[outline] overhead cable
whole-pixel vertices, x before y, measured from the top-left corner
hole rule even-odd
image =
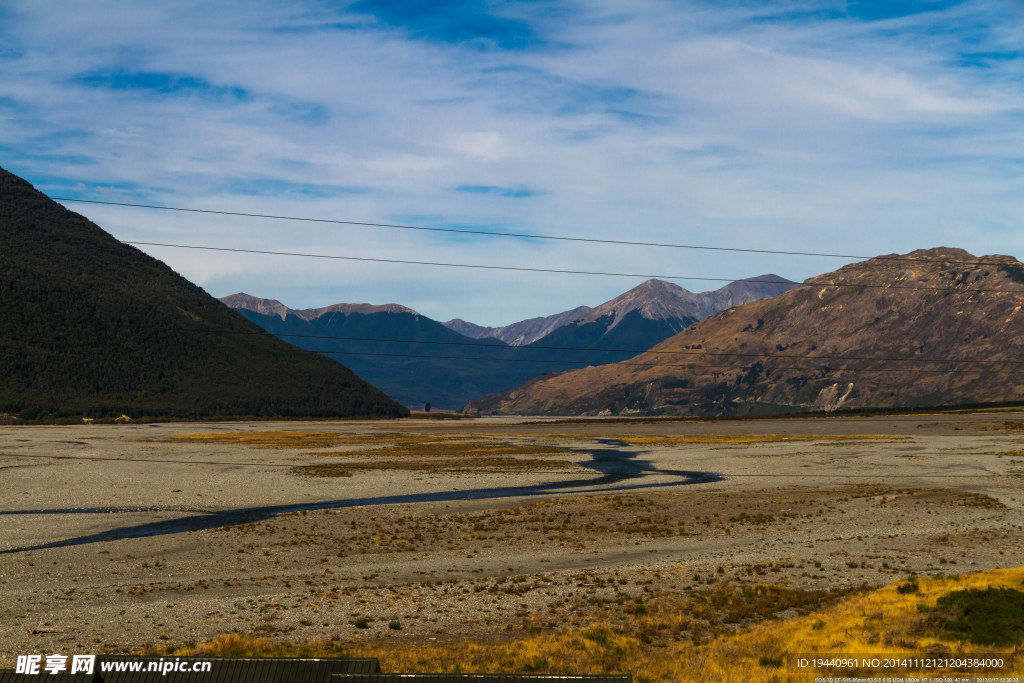
[[[626,277],[650,279],[727,282],[737,282],[741,278],[720,278],[689,276],[576,270],[443,262],[365,257],[249,249],[136,241],[125,241],[124,244],[241,253],[384,263],[508,271]],[[1009,290],[998,288],[961,288],[917,286],[894,284],[850,283],[823,281],[796,283],[785,280],[769,280],[757,278],[745,278],[742,282],[749,283],[790,285],[794,287],[811,287],[862,288],[949,292],[957,292],[966,294],[988,292],[1024,294],[1024,290]]]
[[[385,223],[266,214],[119,202],[53,197],[55,201],[60,201],[194,213],[293,221],[433,232],[451,233],[523,239],[531,239],[648,247],[799,256],[837,258],[861,260],[873,259],[877,260],[981,266],[998,266],[1007,264],[956,260],[948,260],[885,255],[872,257],[864,255],[727,247],[673,243],[620,240],[602,238],[495,231],[461,228],[430,227],[391,223]]]

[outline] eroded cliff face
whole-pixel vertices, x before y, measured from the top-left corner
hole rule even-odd
[[[975,257],[961,249],[939,248],[874,258],[810,279],[801,286],[772,299],[756,301],[713,315],[629,361],[541,378],[502,395],[488,396],[468,406],[482,412],[554,414],[754,414],[798,409],[829,410],[840,408],[914,406],[1024,400],[1024,265],[1009,256]]]

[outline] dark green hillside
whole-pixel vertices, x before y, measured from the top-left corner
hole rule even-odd
[[[81,416],[242,417],[310,417],[399,416],[408,412],[342,366],[317,354],[302,351],[265,333],[154,258],[120,242],[83,217],[60,206],[17,177],[0,168],[0,412],[31,420]]]

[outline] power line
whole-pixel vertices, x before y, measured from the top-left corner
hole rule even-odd
[[[832,361],[871,361],[894,362],[945,363],[1024,364],[1024,360],[998,360],[938,358],[873,357],[869,356],[812,356],[799,354],[719,352],[691,349],[676,351],[668,351],[649,349],[626,349],[570,347],[538,345],[524,345],[520,346],[489,344],[478,342],[435,341],[318,335],[282,334],[269,332],[277,337],[300,338],[348,341],[360,341],[382,343],[417,344],[482,347],[497,350],[505,350],[518,349],[592,352],[597,353],[632,353],[637,354],[648,353],[672,355],[719,356],[761,358],[769,359],[780,358]],[[542,362],[537,360],[524,359],[523,362]]]
[[[1004,263],[973,262],[954,260],[942,260],[893,256],[867,256],[863,255],[743,248],[622,240],[527,233],[518,233],[457,228],[446,228],[370,222],[240,212],[106,201],[52,197],[56,201],[60,201],[183,212],[306,222],[421,231],[479,235],[486,236],[605,244],[616,245],[764,254],[838,258],[864,260],[869,259],[906,262],[935,263],[981,266],[993,266],[1008,265]]]
[[[651,279],[726,282],[736,282],[740,279],[614,272],[606,271],[595,271],[473,264],[393,259],[277,251],[133,241],[125,241],[124,244],[242,253],[342,260],[367,262],[448,267],[523,272],[609,276]],[[887,284],[824,282],[813,282],[795,283],[785,280],[767,280],[756,278],[748,278],[741,281],[748,283],[777,284],[792,285],[792,287],[819,287],[891,289],[925,291],[971,293],[981,293],[988,292],[1024,294],[1024,290],[1009,290],[994,288],[980,288],[968,289]]]

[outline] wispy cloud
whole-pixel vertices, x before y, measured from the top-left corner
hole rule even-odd
[[[1024,153],[1024,13],[1010,0],[927,0],[885,3],[830,0],[697,1],[637,0],[418,3],[364,0],[346,6],[313,2],[152,3],[98,0],[79,12],[54,1],[13,0],[0,6],[0,163],[50,191],[249,212],[400,223],[419,215],[428,225],[495,225],[513,231],[853,253],[887,253],[944,243],[983,253],[1024,254],[1024,233],[1011,227],[1024,208],[1019,169]],[[160,235],[183,242],[456,262],[568,267],[587,262],[587,270],[734,277],[774,271],[797,280],[833,268],[840,262],[543,243],[224,220],[77,207],[123,239]],[[492,324],[602,301],[635,283],[625,279],[539,276],[347,263],[304,263],[268,257],[215,258],[182,250],[164,250],[158,255],[217,295],[250,289],[300,307],[343,301],[398,301],[440,318],[459,317]]]
[[[149,97],[155,95],[171,95],[214,99],[243,101],[249,98],[249,93],[242,88],[234,87],[216,86],[202,78],[193,76],[165,73],[108,71],[85,73],[74,76],[72,81],[91,87],[100,87],[115,90],[132,91],[142,97]]]
[[[407,32],[412,38],[458,44],[476,49],[515,49],[536,45],[539,41],[527,22],[502,14],[500,6],[478,0],[443,0],[427,3],[410,0],[360,0],[349,7],[350,11],[371,16],[386,26]]]
[[[538,196],[542,192],[524,187],[504,187],[488,185],[461,185],[454,189],[459,192],[481,195],[489,195],[508,198],[519,199],[529,198]]]

